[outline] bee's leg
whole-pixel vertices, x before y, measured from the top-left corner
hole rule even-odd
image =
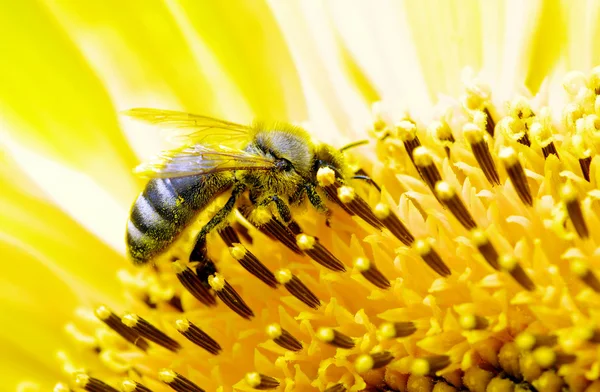
[[[305,190],[310,203],[318,211],[326,214],[329,219],[330,212],[327,206],[323,200],[318,193],[315,186],[312,184],[308,184],[305,186]]]
[[[265,206],[271,203],[275,203],[278,213],[282,221],[287,225],[292,221],[291,211],[289,207],[278,195],[272,195],[265,198],[259,203],[256,205],[261,206]]]
[[[197,237],[195,245],[190,255],[190,261],[199,261],[203,262],[207,260],[206,251],[206,237],[210,232],[227,218],[234,209],[237,199],[243,192],[246,187],[242,184],[239,183],[235,185],[230,197],[225,204],[209,221],[201,230]]]

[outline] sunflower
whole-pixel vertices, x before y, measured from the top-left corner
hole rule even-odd
[[[0,14],[3,57],[0,68],[2,214],[0,230],[4,262],[0,301],[3,386],[24,391],[244,391],[261,390],[310,391],[588,391],[600,390],[599,262],[595,228],[600,225],[597,150],[600,146],[600,78],[597,18],[600,5],[593,2],[426,1],[422,2],[266,2],[235,0],[224,2],[14,2]],[[154,266],[134,267],[125,255],[124,228],[132,201],[145,185],[130,170],[165,146],[160,136],[118,115],[131,107],[171,108],[247,123],[256,118],[300,124],[320,139],[338,147],[367,138],[370,142],[344,151],[347,162],[363,178],[337,185],[334,173],[322,168],[317,180],[330,196],[331,219],[308,208],[293,214],[302,232],[292,237],[269,210],[233,216],[230,230],[209,237],[209,253],[219,267],[202,286],[194,265],[170,256],[191,251],[193,236],[219,204],[210,207]]]

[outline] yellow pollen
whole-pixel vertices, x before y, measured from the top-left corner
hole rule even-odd
[[[468,314],[461,316],[459,320],[459,323],[462,328],[466,330],[471,330],[476,328],[477,324],[477,320],[475,316],[471,314]]]
[[[121,320],[123,323],[124,324],[129,327],[133,327],[137,325],[139,318],[136,314],[130,313],[128,313],[124,315]]]
[[[333,329],[324,327],[320,327],[322,328],[319,328],[316,335],[318,339],[324,342],[330,342],[334,340],[335,338],[335,333]]]
[[[570,271],[574,274],[581,278],[585,277],[589,272],[589,268],[583,259],[575,259],[570,261]]]
[[[520,349],[524,351],[530,351],[534,347],[536,343],[536,339],[534,335],[530,333],[526,332],[524,332],[520,334],[515,338],[515,343],[519,348]]]
[[[393,323],[387,322],[382,324],[381,324],[378,330],[378,337],[382,340],[391,339],[396,337],[396,329]]]
[[[314,237],[304,234],[298,234],[296,238],[296,242],[298,246],[301,250],[309,250],[313,249],[314,246],[316,241]]]
[[[560,193],[561,197],[564,202],[571,202],[576,201],[578,197],[578,193],[576,189],[570,183],[566,183],[562,188]]]
[[[349,203],[353,201],[355,197],[355,192],[354,188],[347,186],[343,186],[339,188],[338,189],[338,198],[344,203]]]
[[[78,373],[74,375],[73,380],[74,384],[78,387],[80,388],[84,388],[88,383],[90,379],[90,378],[87,374],[83,373]]]
[[[123,380],[121,383],[121,391],[124,392],[135,392],[135,391],[137,388],[137,386],[135,382],[131,380]]]
[[[487,236],[483,230],[476,228],[471,231],[471,240],[473,244],[477,247],[483,246],[484,245],[489,244],[489,241]]]
[[[575,328],[574,328],[572,332],[574,338],[581,341],[585,341],[589,340],[593,337],[595,332],[593,327],[589,326],[580,326]]]
[[[591,150],[588,146],[584,138],[580,134],[576,134],[571,137],[572,150],[575,155],[580,159],[584,159],[591,156]]]
[[[482,142],[484,139],[484,131],[477,125],[473,123],[468,123],[463,126],[463,135],[467,141],[471,144],[476,144]]]
[[[382,220],[387,218],[390,214],[390,209],[388,205],[383,203],[378,203],[373,210],[374,215],[379,219]]]
[[[556,361],[556,354],[552,348],[546,347],[539,347],[533,351],[533,357],[536,362],[543,368],[548,368],[554,365]]]
[[[70,392],[70,388],[66,385],[63,383],[58,383],[54,386],[53,391],[54,392]]]
[[[215,273],[215,274],[208,277],[208,282],[211,287],[212,288],[216,291],[222,291],[225,286],[225,282],[226,284],[224,277],[219,273]]]
[[[483,105],[485,101],[483,100],[481,96],[474,94],[467,93],[463,98],[462,101],[463,106],[467,109],[470,110],[479,110]]]
[[[363,257],[359,257],[354,260],[354,266],[361,272],[367,271],[370,269],[371,265],[370,261],[367,259]]]
[[[158,373],[159,380],[163,382],[168,384],[173,382],[177,378],[177,374],[173,371],[169,369],[161,369]]]
[[[512,147],[507,147],[501,149],[498,155],[499,157],[503,162],[503,163],[509,167],[511,167],[518,163],[518,157],[515,151]]]
[[[262,379],[261,375],[257,372],[250,372],[245,375],[245,381],[253,388],[257,387],[261,384],[262,380]]]
[[[280,269],[275,272],[275,276],[277,281],[281,284],[285,284],[292,280],[293,276],[293,275],[289,269]]]
[[[229,247],[229,249],[231,256],[235,259],[239,261],[245,257],[247,252],[246,248],[243,245],[239,244],[234,244],[233,246]]]
[[[411,373],[417,376],[423,376],[428,375],[431,371],[429,362],[425,359],[415,359],[412,363],[410,369],[411,369]]]
[[[448,183],[443,181],[439,181],[435,186],[436,193],[440,199],[444,200],[448,200],[455,196],[456,194],[454,190],[452,188]]]
[[[529,102],[524,96],[518,96],[512,100],[509,104],[509,115],[515,118],[526,119],[534,115],[533,114]]]
[[[371,356],[367,354],[362,354],[364,355],[361,355],[356,359],[354,364],[355,368],[358,373],[364,373],[372,369],[374,365],[374,361],[372,357]]]
[[[105,320],[109,318],[112,313],[111,312],[105,305],[101,305],[95,309],[95,315],[101,320]]]
[[[433,158],[431,152],[426,147],[420,146],[413,151],[413,157],[415,164],[420,167],[427,167],[433,165]]]
[[[176,329],[181,332],[185,332],[190,328],[190,324],[188,320],[186,319],[177,319],[175,322]]]
[[[429,241],[422,239],[416,239],[413,246],[420,256],[422,256],[426,255],[430,253],[432,248],[429,242]]]
[[[518,265],[518,261],[515,257],[511,255],[506,254],[501,256],[500,256],[498,260],[499,265],[505,270],[509,272],[513,271],[516,266]]]
[[[265,224],[271,220],[272,216],[270,212],[267,207],[258,207],[254,209],[253,209],[250,215],[250,220],[254,223],[259,226],[261,226]]]
[[[450,140],[453,136],[450,128],[446,122],[437,121],[433,121],[428,128],[429,133],[439,140],[444,141]]]
[[[187,267],[185,263],[184,263],[180,260],[175,260],[175,261],[171,263],[173,269],[176,274],[179,274],[185,271]]]
[[[320,167],[317,173],[317,181],[319,186],[324,187],[334,184],[336,180],[335,172],[330,168],[328,167]]]
[[[282,330],[280,325],[276,323],[275,323],[268,325],[266,328],[266,333],[269,337],[271,339],[276,339],[282,336]]]
[[[396,129],[398,134],[398,138],[402,141],[405,142],[414,140],[416,136],[416,126],[413,122],[406,120],[396,123]]]
[[[549,145],[549,144],[553,142],[553,137],[550,129],[539,122],[533,122],[530,126],[529,130],[533,138],[540,147],[545,147]]]

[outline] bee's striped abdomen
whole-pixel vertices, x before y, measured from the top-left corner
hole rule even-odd
[[[143,192],[139,195],[132,208],[127,227],[127,242],[129,255],[137,265],[145,263],[170,245],[186,226],[190,224],[196,215],[201,211],[218,195],[231,187],[232,181],[232,176],[215,173],[201,176],[190,176],[178,178],[154,179],[150,180]]]

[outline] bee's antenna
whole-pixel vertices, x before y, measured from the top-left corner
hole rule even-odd
[[[367,140],[359,140],[361,141],[352,142],[340,148],[339,151],[342,152],[346,151],[346,150],[350,149],[364,145],[368,144],[370,142]]]

